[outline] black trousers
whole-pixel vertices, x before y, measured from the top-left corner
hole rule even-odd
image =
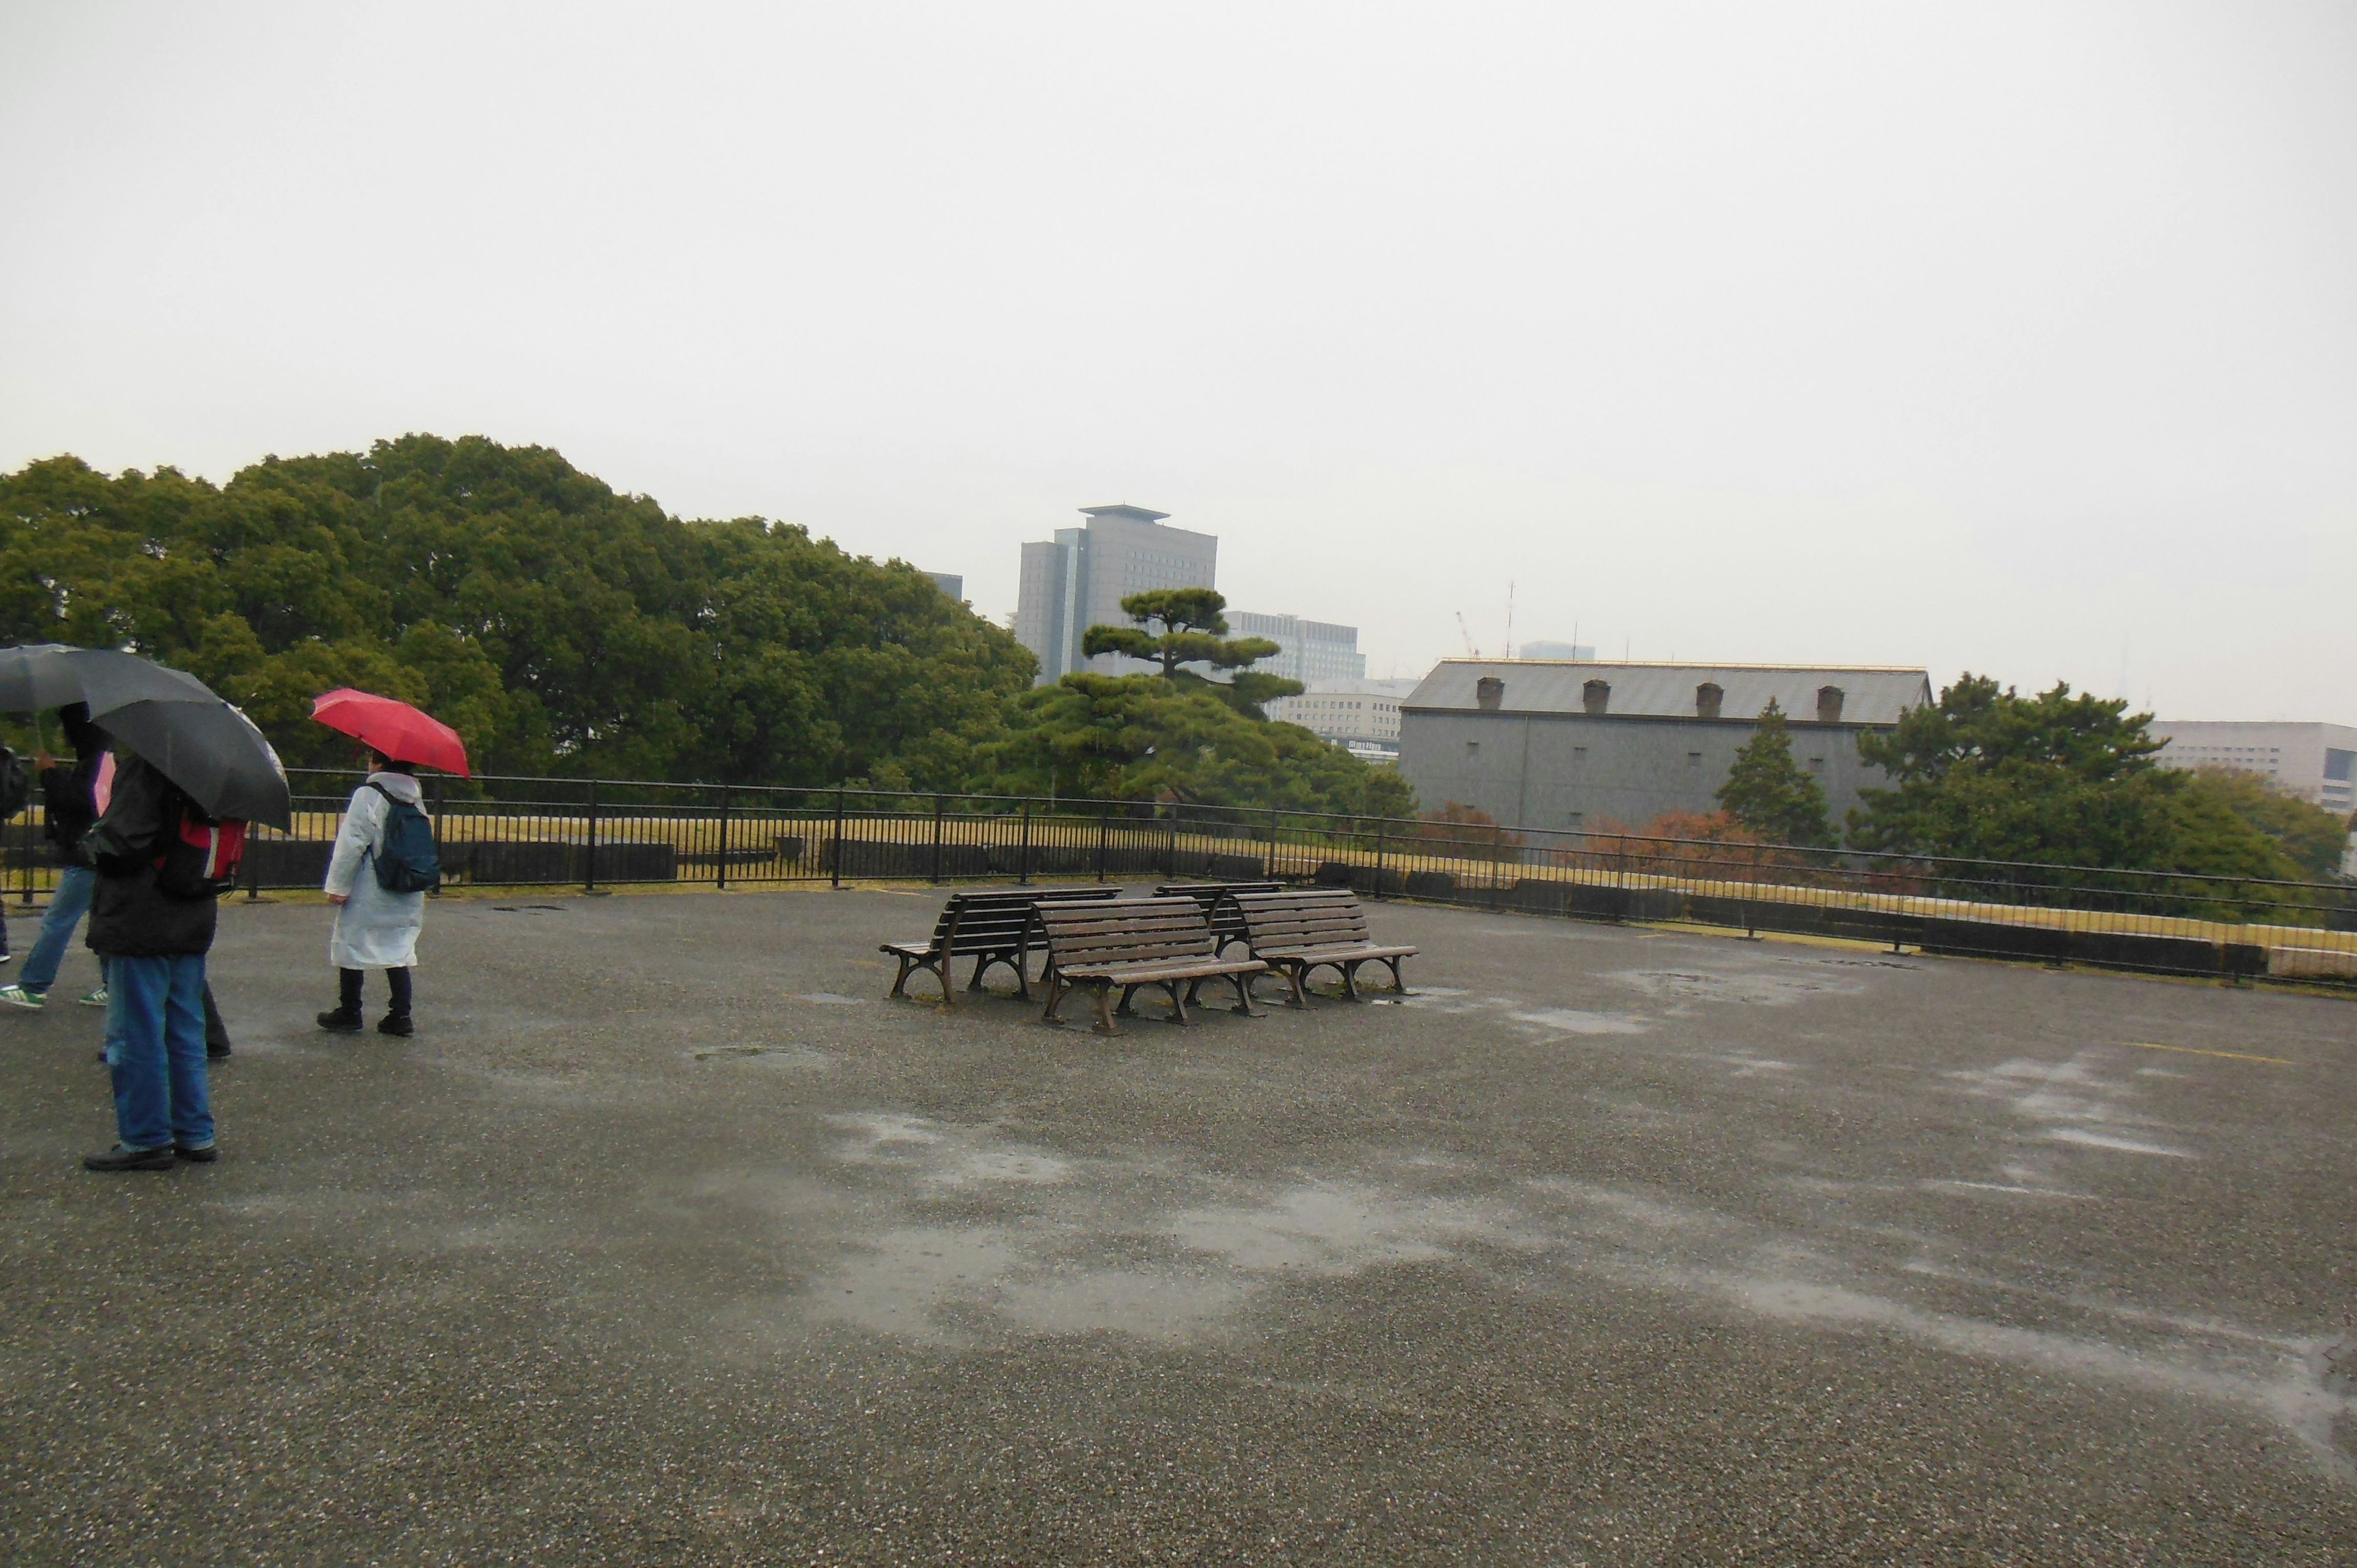
[[[412,972],[407,968],[390,968],[385,971],[390,991],[390,1016],[408,1017],[412,1010]],[[362,1008],[362,993],[365,972],[358,969],[339,968],[340,1010],[357,1015]]]

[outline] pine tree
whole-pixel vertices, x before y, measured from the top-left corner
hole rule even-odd
[[[1206,587],[1148,591],[1123,597],[1120,607],[1137,624],[1130,627],[1092,625],[1083,635],[1083,652],[1091,657],[1111,652],[1160,665],[1162,677],[1178,684],[1206,690],[1252,719],[1265,719],[1261,704],[1276,698],[1298,694],[1306,688],[1299,682],[1244,667],[1281,651],[1278,643],[1265,638],[1228,639],[1223,596]],[[1225,682],[1206,678],[1189,664],[1234,671]]]
[[[1794,763],[1791,749],[1787,719],[1773,698],[1760,713],[1755,735],[1738,750],[1726,782],[1717,789],[1716,799],[1746,830],[1772,843],[1816,846],[1830,843],[1826,801],[1817,782]]]

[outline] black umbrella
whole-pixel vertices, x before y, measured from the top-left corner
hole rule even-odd
[[[252,722],[194,677],[118,650],[77,649],[51,643],[0,650],[0,711],[31,711],[79,702],[87,703],[92,719],[129,750],[154,765],[210,814],[242,818],[285,829],[292,824],[288,785],[275,753]]]

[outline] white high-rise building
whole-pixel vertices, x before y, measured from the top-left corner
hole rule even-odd
[[[2212,767],[2259,773],[2287,793],[2345,816],[2357,810],[2357,726],[2309,722],[2155,721],[2148,733],[2167,743],[2156,759],[2164,766],[2190,770]]]
[[[1015,635],[1040,661],[1035,683],[1050,684],[1066,673],[1085,670],[1111,675],[1142,668],[1111,654],[1087,659],[1081,649],[1089,626],[1132,624],[1119,607],[1123,596],[1152,589],[1214,586],[1217,537],[1161,525],[1168,514],[1125,504],[1081,509],[1088,522],[1082,527],[1056,531],[1053,540],[1023,544]]]
[[[1328,682],[1361,680],[1365,675],[1365,655],[1357,649],[1357,628],[1304,620],[1293,615],[1230,611],[1227,615],[1231,638],[1257,637],[1278,642],[1279,653],[1254,663],[1253,671],[1298,681],[1310,687]]]

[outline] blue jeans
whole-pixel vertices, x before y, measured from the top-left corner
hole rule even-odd
[[[96,883],[96,872],[86,866],[70,865],[62,869],[41,925],[39,937],[26,961],[17,981],[29,993],[45,994],[54,982],[75,929],[90,908]]]
[[[158,957],[112,956],[103,966],[108,987],[108,1055],[117,1109],[119,1143],[126,1148],[202,1147],[214,1143],[214,1127],[209,1105],[203,1003],[206,961],[201,954]]]

